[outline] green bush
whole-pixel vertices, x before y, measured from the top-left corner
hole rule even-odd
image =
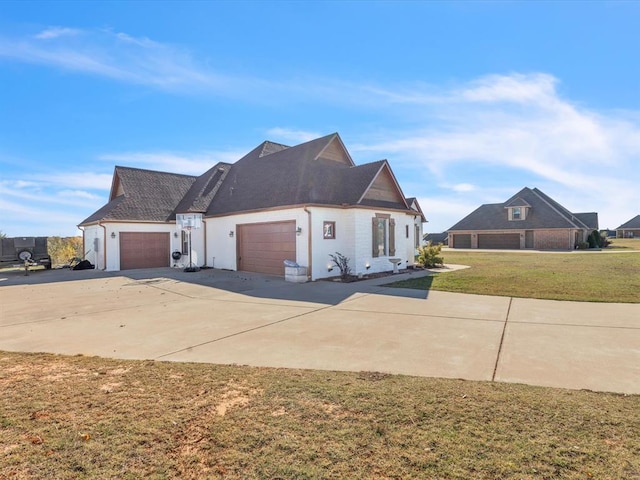
[[[441,252],[442,245],[433,245],[431,241],[430,241],[425,245],[418,247],[417,263],[425,268],[433,268],[437,266],[442,266],[444,263],[444,258],[439,256]]]

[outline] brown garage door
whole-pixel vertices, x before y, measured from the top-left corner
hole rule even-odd
[[[469,234],[455,234],[453,237],[453,247],[456,248],[471,248],[471,235]]]
[[[478,234],[478,248],[485,249],[520,249],[520,235],[516,233],[517,234]]]
[[[295,221],[279,222],[237,225],[238,259],[238,270],[248,271],[275,275],[284,276],[284,259],[296,260],[296,244]]]
[[[170,234],[163,232],[120,232],[120,270],[145,268],[168,267],[170,260]]]

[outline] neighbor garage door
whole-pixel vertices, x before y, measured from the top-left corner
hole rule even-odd
[[[147,268],[168,267],[170,260],[170,234],[163,232],[120,232],[120,270]]]
[[[455,234],[453,237],[453,247],[456,248],[471,248],[471,235],[469,234]]]
[[[520,249],[520,235],[516,233],[517,234],[478,234],[478,248],[485,249]]]
[[[277,222],[237,225],[238,254],[238,270],[284,276],[284,259],[296,260],[296,244],[295,221],[286,221],[284,222]]]

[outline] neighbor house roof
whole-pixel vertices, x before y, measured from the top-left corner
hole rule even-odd
[[[446,232],[442,232],[440,233],[429,233],[424,235],[422,239],[426,242],[432,241],[432,244],[446,243],[448,237],[448,233]]]
[[[525,187],[519,192],[504,203],[490,204],[484,204],[450,228],[449,231],[472,230],[493,230],[559,228],[598,229],[597,213],[584,213],[574,214],[538,189]],[[527,207],[526,219],[514,221],[509,219],[506,209],[514,206]]]
[[[640,229],[640,215],[638,215],[633,218],[625,223],[619,226],[616,230],[623,229]]]
[[[277,207],[310,204],[344,206],[365,206],[415,211],[425,219],[415,198],[410,205],[404,196],[387,161],[383,160],[356,166],[350,156],[338,134],[334,133],[293,147],[267,141],[263,142],[234,164],[219,163],[198,177],[116,166],[110,197],[110,202],[81,223],[85,224],[108,220],[147,221],[173,221],[177,213],[199,212],[212,216]]]

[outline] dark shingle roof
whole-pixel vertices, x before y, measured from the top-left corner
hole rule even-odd
[[[218,191],[230,169],[232,165],[225,163],[219,163],[196,179],[187,193],[178,204],[170,219],[175,219],[175,213],[181,213],[198,212],[202,213],[206,211],[212,200]]]
[[[399,188],[385,200],[362,199],[364,195],[378,177],[395,180],[386,159],[355,167],[338,134],[334,133],[293,147],[265,141],[234,164],[219,163],[198,177],[116,166],[110,202],[81,223],[86,224],[102,221],[174,221],[176,213],[201,212],[211,216],[283,206],[309,204],[334,205],[360,205],[407,210],[407,204]],[[391,201],[394,195],[398,201]]]
[[[484,204],[450,228],[449,231],[462,230],[492,230],[558,228],[598,228],[597,213],[589,213],[573,214],[565,208],[536,188],[532,189],[526,187],[504,203],[496,204]],[[525,220],[509,221],[507,209],[508,206],[529,206]]]
[[[114,172],[114,178],[121,186],[123,194],[114,198],[106,205],[80,223],[85,224],[108,220],[147,221],[168,221],[179,202],[183,199],[197,178],[192,176],[117,166]]]
[[[635,229],[640,228],[640,215],[638,215],[633,218],[627,222],[619,226],[616,230],[621,229]]]
[[[358,202],[376,176],[387,162],[383,160],[358,166],[353,165],[350,159],[348,164],[318,157],[331,142],[340,140],[336,133],[321,138],[266,155],[260,155],[264,150],[264,144],[259,146],[233,165],[217,195],[207,211],[208,216],[282,206],[308,204],[341,205],[354,205],[358,204],[382,207],[407,209],[404,204],[392,202]]]
[[[446,243],[448,237],[448,233],[447,232],[444,232],[440,233],[429,233],[424,235],[423,238],[424,241],[427,242],[431,241],[433,244]]]

